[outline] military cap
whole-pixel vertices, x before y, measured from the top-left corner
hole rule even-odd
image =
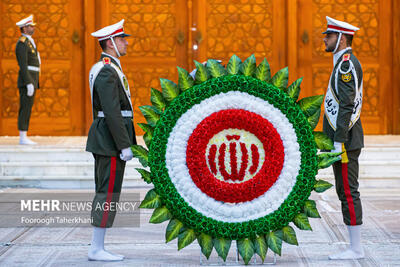
[[[354,35],[355,31],[359,30],[359,28],[352,25],[348,23],[331,18],[328,16],[326,16],[327,24],[327,29],[323,34],[331,33],[334,32],[341,33],[345,34]]]
[[[92,36],[98,38],[99,41],[105,40],[114,37],[126,37],[131,35],[125,33],[124,30],[123,26],[124,22],[124,19],[121,20],[121,21],[112,25],[107,26],[95,32],[91,33]]]
[[[28,17],[21,20],[16,23],[16,27],[17,26],[21,28],[29,25],[35,26],[37,24],[35,23],[34,23],[33,19],[33,15],[32,15],[28,16]]]

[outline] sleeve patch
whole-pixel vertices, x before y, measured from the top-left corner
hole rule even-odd
[[[108,57],[104,57],[103,60],[103,64],[107,65],[111,64],[111,59]]]
[[[343,61],[347,61],[350,60],[350,54],[345,54],[343,57]]]
[[[342,77],[342,81],[347,83],[351,81],[352,77],[352,74],[350,73],[346,73],[348,74],[342,74],[341,79]]]

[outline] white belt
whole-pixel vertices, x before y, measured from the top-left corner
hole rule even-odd
[[[133,117],[133,112],[130,110],[121,110],[121,113],[122,117]],[[104,113],[102,112],[104,111],[98,111],[98,113],[97,117],[105,117]]]
[[[40,67],[32,66],[28,66],[28,68],[27,66],[28,70],[33,71],[40,72]]]

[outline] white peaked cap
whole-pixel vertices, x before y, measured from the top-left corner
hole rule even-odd
[[[328,16],[326,16],[327,24],[327,29],[323,34],[331,33],[332,32],[336,32],[345,34],[354,35],[355,31],[359,30],[359,28],[352,25],[348,23],[331,18]]]
[[[95,32],[91,33],[92,36],[98,38],[99,41],[105,40],[110,38],[118,36],[119,37],[123,37],[130,36],[130,35],[125,33],[123,28],[124,20],[123,18],[121,21],[112,25],[107,26]]]
[[[31,15],[28,17],[23,19],[16,23],[16,26],[21,27],[19,28],[24,27],[30,25],[36,26],[36,22],[35,24],[33,20],[33,15]]]

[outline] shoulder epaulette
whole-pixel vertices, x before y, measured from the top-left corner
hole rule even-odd
[[[18,41],[25,42],[27,38],[25,37],[27,36],[22,36],[18,39],[20,40]]]
[[[348,53],[346,54],[344,54],[343,59],[343,61],[349,61],[350,59],[350,54]]]
[[[110,65],[111,63],[111,59],[108,57],[104,57],[103,60],[103,64],[106,65]]]

